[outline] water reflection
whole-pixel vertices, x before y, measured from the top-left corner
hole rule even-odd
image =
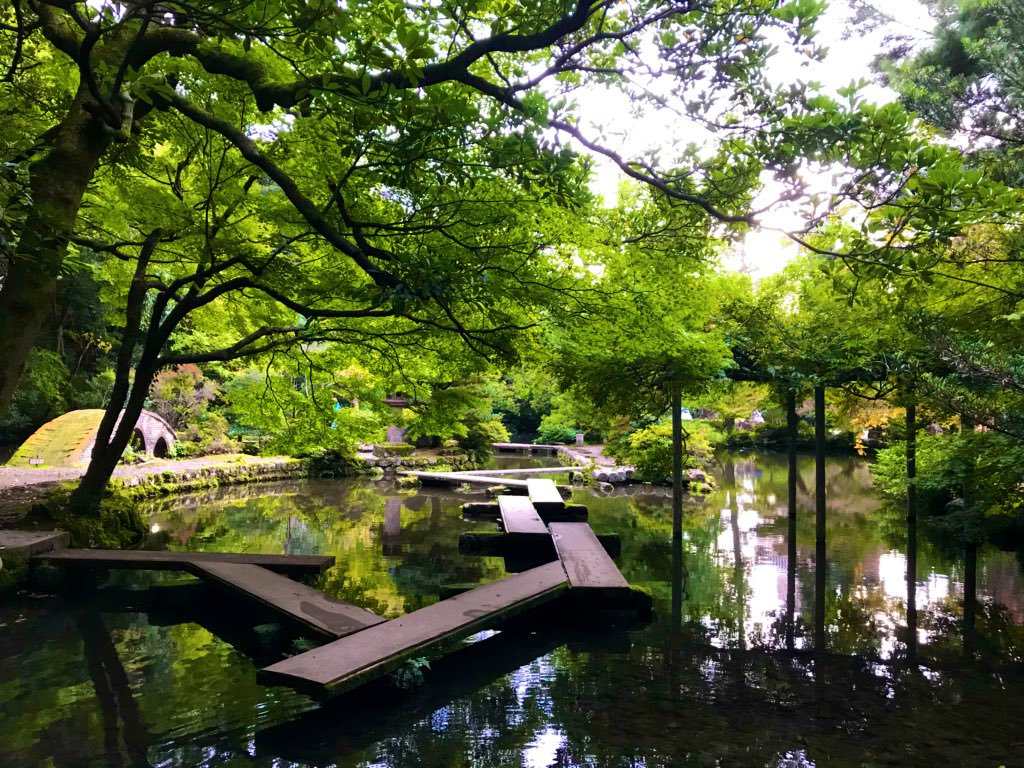
[[[1024,750],[1021,707],[1024,595],[1020,566],[1012,555],[982,547],[967,552],[939,544],[911,528],[901,510],[883,511],[869,492],[864,462],[830,458],[826,466],[828,559],[821,620],[826,653],[813,653],[816,557],[814,459],[778,457],[760,456],[723,461],[714,495],[687,503],[681,535],[673,539],[670,497],[661,492],[598,496],[580,489],[573,500],[589,505],[595,530],[622,536],[621,568],[630,581],[651,591],[659,616],[652,625],[617,629],[544,627],[494,634],[433,665],[429,684],[401,699],[372,700],[365,692],[320,709],[300,695],[255,685],[255,666],[285,651],[292,640],[197,586],[153,576],[158,589],[140,590],[139,577],[121,575],[110,590],[83,598],[25,598],[0,605],[0,766],[99,765],[579,766],[1011,764]],[[469,498],[442,491],[406,492],[382,483],[311,482],[224,489],[185,502],[171,499],[148,510],[168,543],[175,548],[335,554],[340,564],[323,578],[327,591],[393,617],[436,600],[449,588],[494,581],[506,573],[502,559],[460,554],[459,533],[490,530],[493,523],[462,520],[458,505]]]

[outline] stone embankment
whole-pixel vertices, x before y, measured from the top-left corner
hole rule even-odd
[[[212,456],[181,460],[163,460],[117,468],[111,481],[111,487],[123,491],[136,498],[158,497],[172,493],[187,493],[224,485],[292,479],[308,473],[308,462],[288,457],[256,457],[240,455]],[[30,505],[44,500],[64,483],[75,481],[84,474],[85,469],[28,469],[0,467],[0,519],[16,517]]]
[[[368,474],[379,474],[392,475],[401,470],[441,470],[453,472],[458,472],[474,469],[478,466],[468,455],[434,456],[378,456],[371,453],[361,452],[355,459],[366,469]]]

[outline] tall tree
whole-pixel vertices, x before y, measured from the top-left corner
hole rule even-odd
[[[272,184],[281,191],[293,218],[351,265],[350,289],[362,289],[365,308],[429,298],[439,291],[432,266],[387,239],[393,233],[415,237],[419,225],[368,217],[385,200],[417,208],[409,188],[424,183],[472,182],[479,171],[498,169],[519,184],[538,184],[567,160],[551,143],[551,129],[615,158],[627,173],[727,220],[746,218],[736,206],[693,191],[688,175],[662,175],[650,164],[621,158],[584,134],[563,100],[582,80],[615,80],[624,76],[669,75],[688,91],[698,84],[706,99],[735,88],[735,106],[757,111],[763,83],[758,74],[772,50],[767,31],[782,27],[796,47],[808,49],[812,21],[823,5],[815,0],[795,0],[779,10],[761,0],[715,0],[706,4],[642,2],[459,2],[408,8],[398,1],[354,5],[256,0],[202,5],[164,0],[102,5],[53,0],[6,0],[1,12],[3,112],[18,115],[5,149],[6,202],[32,200],[4,222],[4,279],[0,303],[0,408],[6,409],[69,249],[80,233],[82,206],[99,170],[130,167],[162,145],[161,113],[217,136],[250,166],[248,186]],[[131,239],[137,257],[152,230]],[[581,185],[563,178],[560,193],[572,195]]]

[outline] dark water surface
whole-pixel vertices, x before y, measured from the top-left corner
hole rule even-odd
[[[651,492],[600,497],[578,490],[575,501],[589,505],[595,531],[621,534],[623,575],[655,597],[656,617],[648,626],[520,631],[486,636],[449,662],[437,662],[419,691],[385,707],[356,696],[322,709],[304,696],[255,684],[256,666],[277,658],[293,638],[229,603],[199,597],[187,576],[116,574],[103,588],[65,597],[26,596],[0,603],[0,766],[276,766],[1001,766],[1024,765],[1024,574],[1014,554],[981,548],[972,579],[963,553],[919,535],[913,593],[917,608],[908,631],[906,526],[898,513],[883,511],[870,492],[866,463],[830,457],[823,651],[815,652],[815,554],[813,461],[800,459],[795,527],[788,520],[785,458],[767,455],[726,460],[718,473],[719,492],[687,506],[681,552],[672,550],[670,498]],[[459,533],[494,531],[493,523],[462,521],[458,505],[472,497],[439,491],[403,492],[386,483],[337,481],[285,483],[219,490],[203,497],[167,499],[150,510],[154,536],[179,549],[336,554],[339,564],[325,576],[324,590],[392,618],[435,601],[450,587],[497,581],[506,574],[504,560],[459,554]],[[544,463],[535,459],[501,459],[506,466]]]

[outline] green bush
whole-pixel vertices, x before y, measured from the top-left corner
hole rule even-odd
[[[617,443],[619,452],[616,459],[635,465],[637,479],[647,482],[664,482],[671,478],[672,468],[672,428],[670,423],[661,422],[631,432],[625,442],[620,438]],[[693,421],[685,424],[684,442],[686,447],[684,458],[684,468],[705,468],[712,461],[714,450],[724,442],[724,436],[709,423]]]
[[[1024,530],[1024,446],[1011,438],[994,432],[967,432],[947,435],[919,435],[917,442],[917,473],[916,484],[919,509],[923,514],[941,516],[943,527],[977,540],[983,527],[989,531],[1015,529],[1018,533]],[[876,490],[885,498],[897,503],[904,503],[907,489],[905,442],[880,450],[871,469]],[[966,487],[969,491],[966,502],[963,495]]]
[[[492,453],[492,444],[496,442],[508,442],[510,438],[509,432],[499,416],[492,414],[490,418],[482,420],[469,420],[466,425],[466,435],[457,439],[461,449],[476,461],[482,461]]]
[[[0,424],[0,439],[20,442],[41,425],[67,411],[68,405],[64,393],[67,388],[70,374],[61,356],[52,351],[36,348],[30,352],[25,370],[14,393],[7,417]]]
[[[554,423],[548,423],[545,418],[541,423],[537,438],[534,441],[535,444],[571,444],[575,442],[575,437],[578,431],[575,427]]]

